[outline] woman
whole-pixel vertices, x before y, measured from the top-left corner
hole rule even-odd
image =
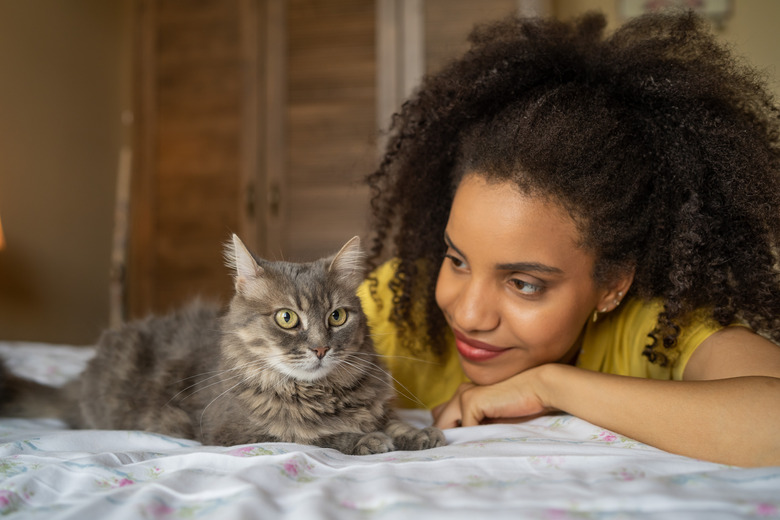
[[[778,111],[756,73],[733,58],[693,15],[653,15],[635,19],[605,39],[603,16],[591,14],[571,24],[553,21],[511,19],[475,30],[470,52],[427,80],[396,117],[386,155],[368,181],[374,191],[372,266],[391,255],[369,278],[360,291],[379,351],[386,355],[403,396],[432,409],[440,427],[469,426],[493,420],[518,420],[560,410],[668,451],[719,462],[742,465],[780,464],[780,273],[777,260],[780,235],[780,161]]]

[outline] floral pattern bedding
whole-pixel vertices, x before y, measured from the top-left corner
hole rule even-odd
[[[446,431],[448,446],[420,452],[399,452],[359,457],[304,445],[271,443],[226,447],[203,446],[193,441],[134,431],[75,431],[52,419],[0,419],[0,516],[23,519],[226,519],[241,518],[374,519],[570,519],[780,518],[780,467],[746,469],[704,462],[664,452],[567,415],[542,417],[523,424],[481,426]],[[92,353],[86,348],[23,343],[0,343],[0,352],[14,371],[57,386],[81,371]],[[407,420],[423,425],[429,419],[423,411],[404,412]]]

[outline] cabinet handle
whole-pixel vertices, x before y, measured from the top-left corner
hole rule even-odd
[[[278,217],[280,212],[281,194],[279,185],[277,182],[273,182],[269,187],[267,198],[268,205],[270,214],[273,217]]]
[[[246,213],[249,218],[253,218],[255,215],[256,206],[255,203],[255,192],[256,192],[254,183],[250,183],[246,186],[245,195],[245,209]]]

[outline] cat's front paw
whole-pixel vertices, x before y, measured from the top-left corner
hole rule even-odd
[[[423,450],[438,447],[446,444],[445,437],[441,430],[435,427],[427,427],[422,429],[410,429],[399,435],[393,436],[393,442],[397,450],[406,451]]]
[[[395,446],[393,440],[389,436],[382,432],[373,432],[364,435],[357,440],[351,451],[351,454],[356,455],[365,455],[382,453],[386,453],[394,450]]]

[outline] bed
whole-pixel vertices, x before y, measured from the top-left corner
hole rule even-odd
[[[677,518],[780,518],[780,467],[740,468],[710,463],[666,453],[568,415],[554,415],[517,425],[490,425],[445,431],[449,445],[430,450],[349,457],[333,450],[293,444],[273,443],[225,447],[203,446],[194,441],[135,431],[76,431],[53,419],[0,419],[0,517],[40,519],[232,519],[236,518],[379,519],[462,519]],[[60,385],[81,371],[92,354],[89,348],[41,344],[0,342],[0,352],[13,371],[48,384]],[[430,421],[425,411],[404,411],[404,418],[419,425]]]

